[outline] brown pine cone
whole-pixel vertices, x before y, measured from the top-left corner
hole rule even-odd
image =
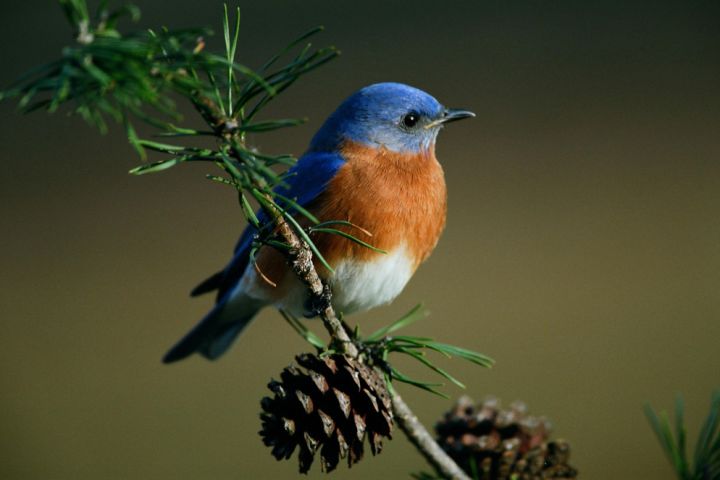
[[[504,411],[496,399],[490,397],[477,406],[468,396],[459,399],[453,409],[445,414],[444,419],[436,425],[439,443],[450,456],[470,475],[479,480],[541,480],[571,478],[577,478],[577,471],[567,464],[569,457],[569,445],[563,440],[549,441],[551,426],[547,419],[528,416],[525,404],[517,401]]]
[[[289,459],[296,447],[299,447],[299,471],[304,474],[310,469],[316,452],[320,451],[321,469],[328,473],[336,468],[340,460],[346,458],[350,467],[363,457],[364,440],[367,435],[373,456],[382,450],[382,437],[390,438],[393,425],[390,400],[384,381],[375,370],[349,357],[339,354],[323,357],[310,354],[303,354],[295,357],[299,367],[289,366],[282,371],[280,381],[271,381],[268,386],[275,396],[263,398],[261,404],[262,435],[265,445],[272,447],[272,453],[278,460]]]

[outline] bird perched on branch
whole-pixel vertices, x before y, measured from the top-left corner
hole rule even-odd
[[[327,120],[311,140],[308,150],[290,170],[284,187],[275,190],[315,215],[320,221],[343,220],[351,223],[354,236],[376,247],[372,249],[339,235],[327,233],[314,233],[311,238],[332,270],[314,261],[322,280],[332,289],[334,307],[343,314],[366,310],[392,301],[403,289],[417,268],[432,252],[444,227],[446,215],[446,188],[442,169],[435,156],[435,142],[440,129],[448,122],[475,116],[471,111],[445,108],[434,98],[421,90],[399,83],[380,83],[363,88],[347,98]],[[287,266],[284,255],[272,247],[263,246],[251,263],[250,253],[257,230],[250,225],[241,236],[229,265],[193,289],[192,296],[217,290],[217,300],[213,309],[163,357],[166,363],[177,361],[197,352],[211,360],[221,356],[262,307],[273,305],[297,315],[306,314],[306,288]]]

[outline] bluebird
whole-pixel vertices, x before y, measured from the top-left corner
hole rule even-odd
[[[361,228],[347,231],[386,253],[375,251],[336,234],[314,232],[312,239],[333,271],[315,262],[319,275],[332,291],[334,308],[346,314],[365,310],[388,303],[399,295],[418,267],[432,252],[445,225],[447,197],[443,171],[435,155],[435,141],[440,130],[448,122],[475,116],[471,111],[445,108],[432,96],[416,88],[398,83],[378,83],[361,89],[350,96],[331,114],[311,140],[308,150],[289,171],[286,184],[277,191],[313,213],[320,221],[345,220]],[[264,246],[258,251],[254,262],[250,262],[249,255],[257,231],[250,225],[240,237],[231,260],[226,267],[197,286],[190,295],[217,291],[216,303],[209,313],[165,355],[164,363],[174,362],[197,352],[209,359],[216,359],[224,353],[240,333],[263,307],[272,305],[298,316],[307,313],[307,291],[286,264],[284,256],[272,247]]]

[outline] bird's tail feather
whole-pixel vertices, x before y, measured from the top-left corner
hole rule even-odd
[[[241,332],[250,322],[265,303],[244,296],[216,304],[214,308],[164,356],[163,363],[171,363],[183,359],[196,352],[200,353],[207,359],[214,360],[218,358],[226,351]]]
[[[193,297],[201,295],[218,289],[221,284],[224,277],[224,271],[221,271],[214,274],[202,282],[193,289],[190,294]]]

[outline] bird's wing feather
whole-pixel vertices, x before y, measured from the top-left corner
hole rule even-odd
[[[309,152],[302,156],[294,166],[287,171],[285,182],[288,186],[278,186],[275,190],[282,195],[295,201],[298,205],[305,207],[322,193],[345,161],[339,153],[327,152]],[[245,230],[238,241],[234,250],[233,258],[224,269],[205,280],[190,293],[194,296],[218,289],[218,302],[222,299],[226,292],[232,289],[244,272],[247,265],[253,239],[256,233],[256,229],[250,225]],[[261,223],[267,222],[267,216],[262,210],[257,213]]]

